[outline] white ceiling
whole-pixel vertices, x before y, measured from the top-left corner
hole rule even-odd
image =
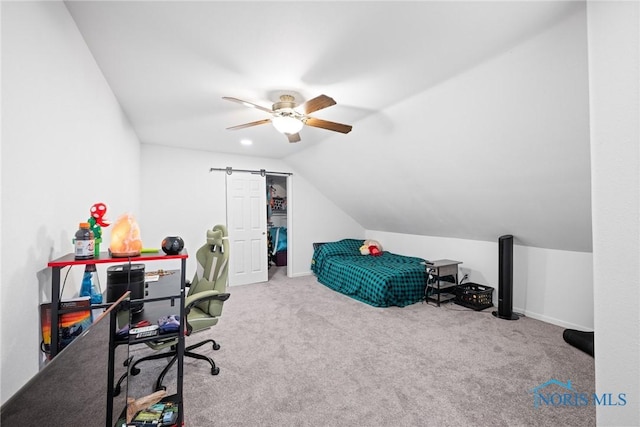
[[[511,233],[525,245],[583,251],[591,251],[591,236],[586,39],[584,1],[356,2],[66,1],[66,5],[142,143],[284,159],[366,229],[484,240]],[[221,99],[227,95],[269,107],[284,91],[296,94],[301,102],[322,94],[332,96],[338,104],[314,113],[314,117],[353,125],[353,131],[346,135],[306,126],[301,132],[302,142],[291,144],[269,124],[233,131],[225,128],[268,117],[266,113]],[[239,144],[243,137],[255,141],[250,148]],[[458,173],[445,172],[440,164],[452,166]],[[395,172],[383,173],[392,164]]]
[[[315,117],[351,124],[357,130],[359,121],[428,88],[485,58],[503,50],[558,20],[572,9],[568,2],[519,3],[452,2],[329,2],[105,1],[68,1],[67,6],[97,62],[143,143],[281,158],[329,138],[330,131],[307,127],[301,132],[302,143],[290,144],[268,124],[231,132],[228,127],[265,118],[266,113],[222,100],[223,96],[236,97],[268,107],[284,92],[296,93],[302,102],[323,93],[334,98],[338,104],[316,113]],[[250,138],[256,143],[250,150],[238,143],[241,138]]]

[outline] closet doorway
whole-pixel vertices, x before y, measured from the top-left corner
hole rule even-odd
[[[280,276],[287,273],[288,259],[289,234],[288,207],[288,177],[279,175],[267,175],[266,178],[267,189],[266,193],[267,197],[267,221],[268,259],[269,279],[275,275]]]

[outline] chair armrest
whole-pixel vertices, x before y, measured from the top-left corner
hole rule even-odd
[[[185,299],[185,315],[187,317],[192,308],[196,305],[204,302],[217,300],[218,301],[226,301],[230,297],[230,293],[221,293],[215,290],[199,292],[189,296]],[[192,328],[188,321],[188,317],[186,319],[187,331],[187,335],[191,335]]]
[[[188,314],[192,307],[203,302],[214,300],[225,301],[230,297],[230,293],[221,293],[215,290],[210,290],[196,293],[185,298],[185,314]]]

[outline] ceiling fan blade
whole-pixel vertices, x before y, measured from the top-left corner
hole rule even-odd
[[[352,126],[320,119],[310,117],[305,120],[305,124],[310,126],[315,127],[321,128],[333,131],[344,133],[348,133],[352,130]]]
[[[271,122],[271,119],[263,119],[261,120],[260,120],[231,127],[227,128],[229,130],[234,130],[241,129],[258,125],[269,123]]]
[[[272,114],[273,110],[270,109],[259,105],[257,104],[231,97],[222,97],[223,99],[242,104],[246,106],[251,108],[255,108],[266,112]]]
[[[285,134],[287,137],[290,143],[293,143],[301,141],[301,139],[299,133],[294,133],[296,134]]]
[[[320,95],[306,102],[302,106],[305,114],[310,114],[314,112],[331,106],[336,104],[334,99],[328,96],[324,95]]]

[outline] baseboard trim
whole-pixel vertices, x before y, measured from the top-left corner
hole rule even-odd
[[[519,308],[514,308],[513,311],[515,313],[523,313],[527,317],[528,317],[558,326],[565,328],[578,330],[588,332],[592,332],[594,327],[589,327],[568,322],[534,312],[526,310]]]
[[[313,275],[313,272],[310,270],[306,272],[292,273],[292,276],[290,277],[302,277],[309,276]]]

